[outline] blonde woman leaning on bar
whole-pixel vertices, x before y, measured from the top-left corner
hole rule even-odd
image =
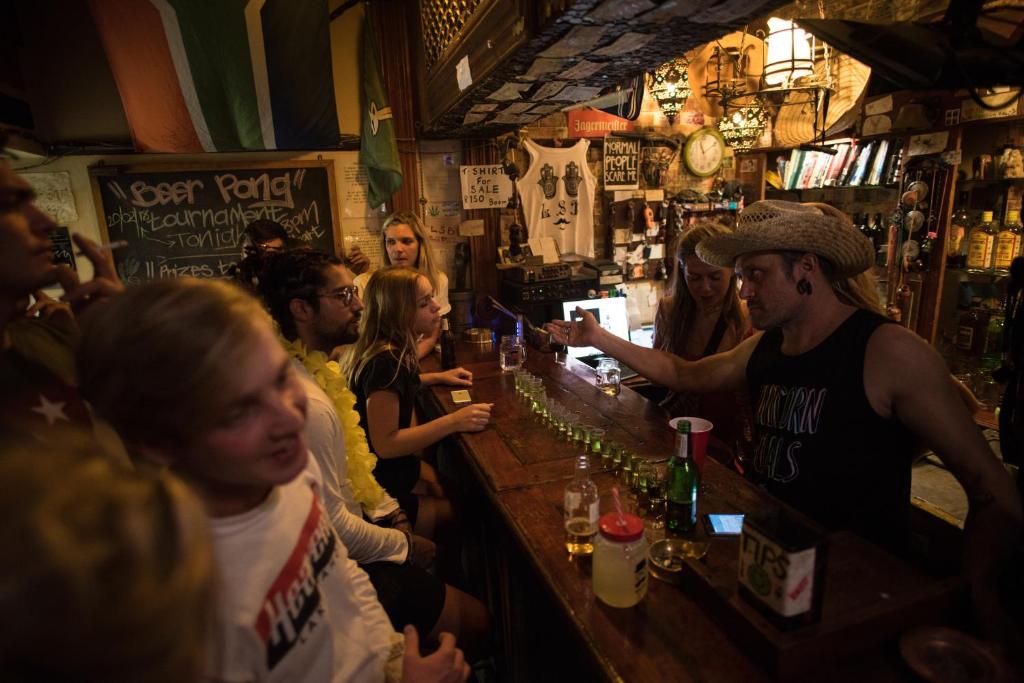
[[[411,212],[395,212],[384,221],[381,234],[381,244],[385,266],[408,266],[417,270],[429,280],[434,292],[434,298],[440,309],[439,316],[445,316],[452,310],[448,298],[448,279],[445,273],[440,270],[437,258],[426,235],[426,229],[419,217]],[[421,335],[417,341],[417,358],[421,359],[433,351],[440,333],[440,322],[435,328]],[[364,293],[372,273],[363,273],[355,278],[355,285]]]
[[[472,386],[472,373],[460,368],[437,373],[420,373],[415,338],[437,324],[440,314],[429,280],[411,267],[389,267],[377,271],[370,279],[366,292],[358,340],[345,360],[345,370],[372,450],[379,458],[374,474],[378,481],[400,504],[414,522],[417,532],[429,536],[435,528],[445,525],[453,518],[451,507],[431,466],[416,456],[419,451],[454,433],[482,431],[489,421],[491,404],[474,404],[420,425],[415,422],[415,397],[421,385],[446,384],[458,386]]]
[[[733,270],[704,263],[696,254],[698,244],[711,236],[732,233],[728,227],[706,221],[696,223],[679,237],[675,251],[674,275],[669,285],[670,293],[660,300],[655,321],[654,347],[691,361],[731,349],[751,333],[749,317],[738,295],[737,278]],[[710,420],[714,426],[714,436],[731,449],[748,451],[752,437],[749,415],[749,401],[745,392],[726,392],[703,394],[670,391],[661,404],[674,416],[698,416]]]

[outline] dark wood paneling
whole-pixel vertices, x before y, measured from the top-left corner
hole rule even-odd
[[[480,299],[488,295],[497,296],[498,282],[498,273],[495,265],[497,258],[497,250],[500,243],[500,211],[495,209],[478,209],[466,211],[466,219],[480,219],[484,221],[484,235],[469,238],[471,252],[473,285],[478,303]],[[496,164],[501,162],[496,146],[492,141],[476,140],[465,140],[463,144],[463,158],[466,165]]]

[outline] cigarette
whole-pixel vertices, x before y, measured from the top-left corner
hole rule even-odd
[[[128,241],[123,240],[113,242],[97,246],[98,251],[111,251],[123,248],[128,246]],[[85,253],[80,250],[74,252],[75,256],[81,256]]]

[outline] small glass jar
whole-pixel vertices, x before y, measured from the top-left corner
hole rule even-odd
[[[625,608],[634,606],[646,596],[648,585],[647,548],[643,521],[635,515],[610,513],[599,518],[599,532],[595,541],[593,556],[593,588],[596,596],[603,602],[613,607]]]

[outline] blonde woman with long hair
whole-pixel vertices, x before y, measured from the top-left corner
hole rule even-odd
[[[415,269],[429,280],[434,292],[434,297],[440,309],[440,316],[445,316],[452,310],[448,298],[448,277],[440,268],[437,259],[427,237],[426,228],[418,216],[411,212],[397,212],[385,219],[381,233],[381,247],[385,266],[407,266]],[[417,358],[422,359],[433,350],[440,333],[440,321],[435,328],[421,334],[417,340]],[[364,273],[355,278],[355,285],[365,293],[371,273]]]
[[[732,269],[707,264],[698,257],[696,251],[698,244],[712,236],[732,233],[728,227],[708,221],[702,221],[695,224],[679,236],[675,251],[674,274],[668,286],[670,293],[660,300],[656,316],[654,347],[691,361],[731,349],[751,333],[749,317],[738,295],[737,278]],[[702,395],[670,391],[661,403],[675,416],[686,415],[704,417],[714,424],[714,436],[732,450],[748,449],[752,436],[749,415],[749,401],[744,393],[728,392]]]
[[[414,412],[416,394],[420,386],[439,384],[472,386],[472,373],[460,367],[440,373],[421,373],[416,349],[417,337],[428,332],[440,321],[440,307],[434,297],[433,287],[427,277],[410,267],[388,267],[373,273],[366,288],[359,340],[347,355],[345,364],[350,386],[356,397],[356,408],[365,427],[371,450],[379,457],[374,473],[378,481],[400,504],[414,522],[416,532],[428,536],[439,526],[452,519],[451,509],[432,467],[416,456],[419,451],[454,433],[482,431],[489,421],[491,404],[473,404],[451,414],[417,425]]]

